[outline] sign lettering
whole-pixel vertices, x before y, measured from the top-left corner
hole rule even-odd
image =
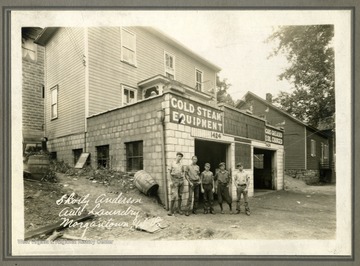
[[[265,128],[265,141],[271,143],[283,145],[283,132],[269,128]]]
[[[223,132],[223,112],[202,104],[186,99],[178,97],[173,96],[170,100],[170,122],[177,123],[203,129],[221,133]]]

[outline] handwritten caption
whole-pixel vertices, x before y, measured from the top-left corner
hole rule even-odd
[[[141,217],[140,211],[138,205],[142,204],[141,198],[134,198],[125,196],[123,193],[119,193],[116,197],[109,197],[105,194],[102,194],[96,197],[91,197],[90,193],[80,197],[73,192],[69,195],[65,194],[55,201],[57,206],[64,206],[58,214],[61,220],[60,227],[79,228],[84,230],[80,240],[75,240],[57,239],[56,241],[40,240],[29,240],[31,241],[18,240],[18,244],[37,244],[37,245],[53,243],[54,244],[111,244],[112,240],[85,240],[85,234],[89,228],[101,229],[124,228],[139,228],[139,225],[146,222],[147,224],[154,225],[158,223],[162,220],[160,217],[154,217],[150,218],[146,217]],[[91,220],[82,220],[76,218],[82,218],[86,215],[95,215]]]

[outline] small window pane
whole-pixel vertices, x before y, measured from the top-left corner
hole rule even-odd
[[[143,168],[143,141],[135,141],[137,142],[132,142],[126,143],[127,171],[135,171],[142,170]]]
[[[55,88],[51,90],[51,118],[56,118],[58,114],[57,106],[58,98],[58,90],[56,86]]]
[[[134,34],[131,33],[125,30],[122,31],[123,35],[122,34],[123,38],[123,46],[128,47],[126,48],[130,49],[134,51],[135,49],[135,38]]]

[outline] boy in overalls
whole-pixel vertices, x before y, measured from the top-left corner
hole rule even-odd
[[[230,173],[225,169],[225,163],[221,162],[219,165],[220,170],[216,173],[215,180],[217,180],[218,184],[217,192],[219,205],[221,210],[221,214],[224,214],[223,207],[222,203],[224,199],[227,202],[229,206],[229,211],[231,215],[232,213],[232,200],[229,194],[229,185],[231,181]]]

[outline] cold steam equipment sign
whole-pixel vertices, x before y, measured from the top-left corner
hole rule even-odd
[[[186,125],[193,127],[223,133],[223,115],[222,111],[218,110],[202,104],[186,99],[175,96],[170,97],[170,122]]]

